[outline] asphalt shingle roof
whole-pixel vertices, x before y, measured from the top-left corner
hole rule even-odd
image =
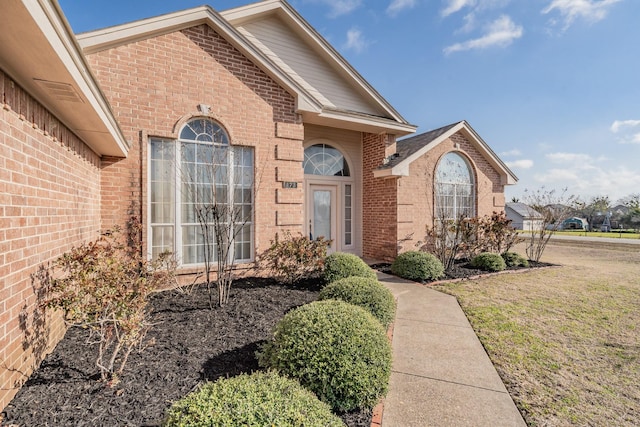
[[[510,202],[505,205],[511,209],[524,218],[540,218],[543,216],[538,212],[536,211],[528,205],[523,203],[517,202]]]
[[[382,169],[392,168],[402,162],[425,146],[434,141],[449,130],[461,122],[457,122],[446,126],[397,141],[396,146],[396,151],[397,155],[391,157],[389,161],[386,165],[379,167]]]

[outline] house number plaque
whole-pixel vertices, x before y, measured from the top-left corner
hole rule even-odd
[[[289,189],[293,189],[298,188],[298,184],[297,182],[293,182],[285,181],[286,182],[282,182],[282,188]]]

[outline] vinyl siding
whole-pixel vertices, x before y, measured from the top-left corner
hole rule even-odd
[[[385,113],[378,109],[370,103],[341,77],[338,72],[330,67],[311,47],[302,40],[277,17],[270,17],[265,19],[244,24],[238,28],[249,40],[263,50],[263,52],[280,65],[284,64],[285,71],[293,72],[294,76],[303,80],[303,86],[322,102],[330,102],[325,106],[385,117]]]

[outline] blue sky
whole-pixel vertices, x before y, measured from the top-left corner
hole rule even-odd
[[[567,188],[569,193],[588,199],[594,196],[607,195],[614,201],[629,194],[640,192],[640,49],[640,0],[290,0],[290,4],[306,19],[410,122],[422,133],[465,118],[520,179],[518,185],[507,188],[507,198],[522,197],[524,190]],[[208,0],[58,0],[75,32],[83,32],[201,5]],[[218,11],[251,3],[251,0],[208,1]]]

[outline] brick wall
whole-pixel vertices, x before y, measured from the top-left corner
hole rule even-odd
[[[499,173],[492,167],[482,154],[462,133],[458,132],[429,151],[411,164],[409,176],[400,178],[398,182],[398,236],[403,241],[401,251],[415,249],[415,242],[424,241],[427,226],[432,227],[434,207],[433,180],[435,169],[440,158],[445,154],[451,151],[457,151],[468,159],[476,179],[476,212],[478,216],[490,215],[493,211],[504,211],[504,190]]]
[[[395,152],[395,137],[384,134],[376,134],[364,133],[363,138],[363,175],[362,179],[363,193],[363,257],[379,260],[390,260],[395,258],[397,249],[397,182],[396,178],[377,178],[373,177],[373,171],[382,164],[385,157]]]
[[[90,55],[88,61],[109,101],[125,135],[132,145],[128,159],[105,159],[102,163],[102,217],[104,225],[123,224],[131,212],[141,212],[145,229],[143,238],[146,242],[147,166],[147,136],[175,138],[182,124],[191,117],[204,115],[198,111],[198,104],[209,105],[210,111],[207,115],[220,123],[228,132],[232,144],[255,147],[255,171],[257,192],[255,208],[256,228],[255,241],[257,254],[265,249],[277,231],[285,229],[301,230],[303,193],[302,152],[303,126],[295,110],[295,99],[207,25],[201,25],[129,44]],[[281,181],[298,182],[298,189],[283,189]]]
[[[0,410],[5,407],[32,369],[64,333],[64,325],[59,317],[43,316],[35,309],[34,287],[38,285],[37,269],[74,246],[97,237],[100,226],[99,207],[99,157],[42,106],[0,70]]]

